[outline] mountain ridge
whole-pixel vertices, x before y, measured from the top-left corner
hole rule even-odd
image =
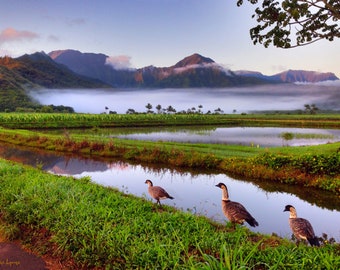
[[[13,70],[18,72],[22,76],[28,80],[40,86],[48,88],[62,88],[73,87],[77,88],[96,87],[102,87],[106,85],[94,78],[86,77],[74,72],[65,65],[56,62],[46,54],[43,52],[37,52],[32,54],[26,54],[17,58],[13,59],[13,60],[18,62],[20,67],[18,68],[14,68]]]
[[[175,64],[173,67],[176,68],[188,66],[195,65],[201,65],[215,63],[211,58],[208,58],[201,55],[197,53],[195,53],[191,55],[186,57]]]
[[[260,72],[254,71],[239,70],[234,73],[245,76],[251,76],[261,78],[265,78],[269,80],[275,81],[279,81],[287,83],[313,83],[327,81],[334,81],[339,79],[334,73],[330,72],[322,72],[303,70],[296,70],[291,69],[272,75],[265,75]]]
[[[334,73],[328,72],[318,72],[314,71],[298,70],[293,70],[289,69],[289,70],[282,72],[272,76],[277,77],[287,82],[310,82],[312,83],[319,82],[327,80],[338,80]]]
[[[33,110],[41,108],[27,93],[27,89],[40,88],[88,88],[109,87],[109,86],[95,79],[85,77],[75,73],[65,66],[57,63],[44,53],[35,53],[30,55],[26,54],[18,58],[4,57],[0,57],[0,111],[15,111],[19,109],[29,109]]]
[[[166,67],[156,67],[151,65],[137,69],[133,69],[119,70],[107,64],[106,60],[110,57],[103,54],[88,53],[84,53],[74,50],[60,50],[58,51],[53,51],[48,54],[54,61],[65,65],[75,72],[82,75],[95,78],[109,84],[114,87],[158,87],[162,88],[167,87],[183,88],[190,87],[226,87],[258,84],[281,83],[308,82],[318,82],[328,80],[338,80],[334,73],[329,72],[323,73],[313,71],[291,70],[272,75],[264,75],[257,71],[233,71],[225,69],[210,58],[195,53],[182,59],[172,66]]]
[[[183,59],[170,67],[156,67],[152,65],[137,69],[116,70],[103,59],[99,65],[93,63],[93,59],[97,59],[104,55],[87,53],[83,54],[78,51],[70,50],[65,50],[65,54],[70,57],[63,57],[63,55],[59,50],[57,53],[53,52],[49,53],[53,60],[69,67],[73,71],[83,75],[99,79],[104,82],[109,84],[114,87],[142,87],[161,88],[172,87],[176,88],[197,87],[218,87],[233,86],[237,84],[246,84],[249,79],[239,78],[238,82],[226,76],[223,70],[217,67],[212,59],[203,57],[198,54],[194,54]],[[258,83],[263,79],[251,79],[253,83]],[[80,62],[84,63],[80,69],[75,62]],[[211,70],[205,69],[208,65],[213,65],[208,68]]]

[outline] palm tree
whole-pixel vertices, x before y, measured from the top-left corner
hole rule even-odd
[[[126,113],[127,114],[134,114],[137,112],[133,109],[129,108]]]
[[[223,112],[224,111],[219,108],[217,108],[216,110],[215,108],[215,113],[218,114],[222,114]]]
[[[311,107],[311,114],[316,114],[316,111],[319,110],[318,106],[317,108],[315,104],[312,104]]]
[[[168,113],[175,113],[176,111],[170,104],[167,109]]]
[[[316,111],[320,109],[314,104],[311,105],[307,104],[306,104],[304,105],[306,113],[315,114],[316,114]]]
[[[147,109],[147,113],[153,113],[153,111],[151,110],[153,106],[149,103],[145,106]]]
[[[199,111],[198,109],[198,113],[202,113],[202,110],[201,110],[203,107],[203,105],[198,105]]]
[[[162,107],[159,103],[156,107],[158,113],[161,113]]]

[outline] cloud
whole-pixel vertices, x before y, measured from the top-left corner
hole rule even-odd
[[[28,40],[29,41],[33,39],[39,38],[39,35],[33,32],[24,30],[20,31],[13,28],[7,28],[1,32],[0,35],[0,44],[2,44],[10,42],[15,42]]]
[[[187,70],[198,68],[213,68],[218,69],[222,71],[227,75],[231,75],[230,69],[227,69],[220,65],[216,63],[204,63],[202,64],[196,64],[188,65],[184,67],[175,68],[174,71],[176,73],[181,73]]]
[[[324,81],[315,83],[315,84],[323,86],[331,86],[340,87],[340,80],[331,80],[333,81],[327,80],[329,81]]]
[[[127,69],[131,69],[131,61],[130,63],[131,57],[125,55],[121,55],[119,56],[111,56],[106,59],[106,63],[104,63],[111,66],[115,69],[122,70]]]

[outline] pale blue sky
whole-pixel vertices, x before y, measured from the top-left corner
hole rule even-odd
[[[301,48],[291,49],[265,48],[261,45],[254,46],[249,36],[249,29],[257,23],[251,17],[255,7],[247,3],[240,7],[236,7],[236,0],[52,0],[0,0],[0,56],[7,55],[15,57],[28,53],[39,51],[49,52],[53,50],[66,49],[74,49],[84,52],[103,53],[112,57],[113,61],[118,59],[131,67],[138,68],[150,65],[165,67],[173,65],[185,57],[195,53],[211,58],[216,62],[232,70],[250,70],[259,71],[268,76],[288,69],[300,69],[334,73],[340,78],[340,39],[333,42],[321,41]]]

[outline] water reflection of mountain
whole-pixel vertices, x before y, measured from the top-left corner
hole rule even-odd
[[[52,172],[58,174],[64,174],[73,175],[80,174],[86,171],[90,172],[101,171],[105,171],[111,167],[112,165],[104,162],[87,159],[83,159],[79,157],[65,156],[57,155],[51,152],[41,151],[34,149],[19,147],[12,145],[4,144],[0,144],[0,157],[5,159],[10,160],[32,166],[34,167],[41,166],[43,170]]]
[[[45,152],[46,151],[33,150],[29,148],[19,147],[14,145],[1,143],[0,146],[0,157],[1,157],[5,159],[14,161],[29,165],[35,167],[39,165],[47,164],[51,164],[55,162],[59,159],[62,159],[63,157],[55,155],[51,153]]]
[[[57,174],[61,174],[74,175],[80,174],[86,171],[92,171],[90,172],[99,171],[104,171],[108,169],[108,167],[105,163],[92,161],[90,162],[85,161],[87,160],[82,160],[70,158],[72,159],[62,160],[61,160],[57,162],[48,168],[44,168],[44,170]]]
[[[133,165],[125,162],[119,161],[102,160],[98,159],[97,160],[81,157],[77,155],[57,155],[52,152],[48,152],[29,148],[25,148],[7,144],[0,143],[0,157],[25,164],[35,167],[40,167],[44,170],[52,173],[66,175],[79,175],[85,172],[104,172],[110,169],[117,170],[126,170],[133,169]],[[253,183],[265,192],[272,193],[279,193],[294,194],[301,199],[310,203],[326,209],[340,211],[340,197],[332,193],[311,188],[306,188],[267,181],[259,180],[248,181],[244,179],[237,179],[237,177],[228,175],[240,181]],[[168,173],[185,175],[189,173],[190,175],[209,174],[215,174],[219,172],[181,170],[166,168],[162,165],[156,166],[150,166],[150,164],[143,164],[143,168],[151,175],[154,174],[162,175]]]

